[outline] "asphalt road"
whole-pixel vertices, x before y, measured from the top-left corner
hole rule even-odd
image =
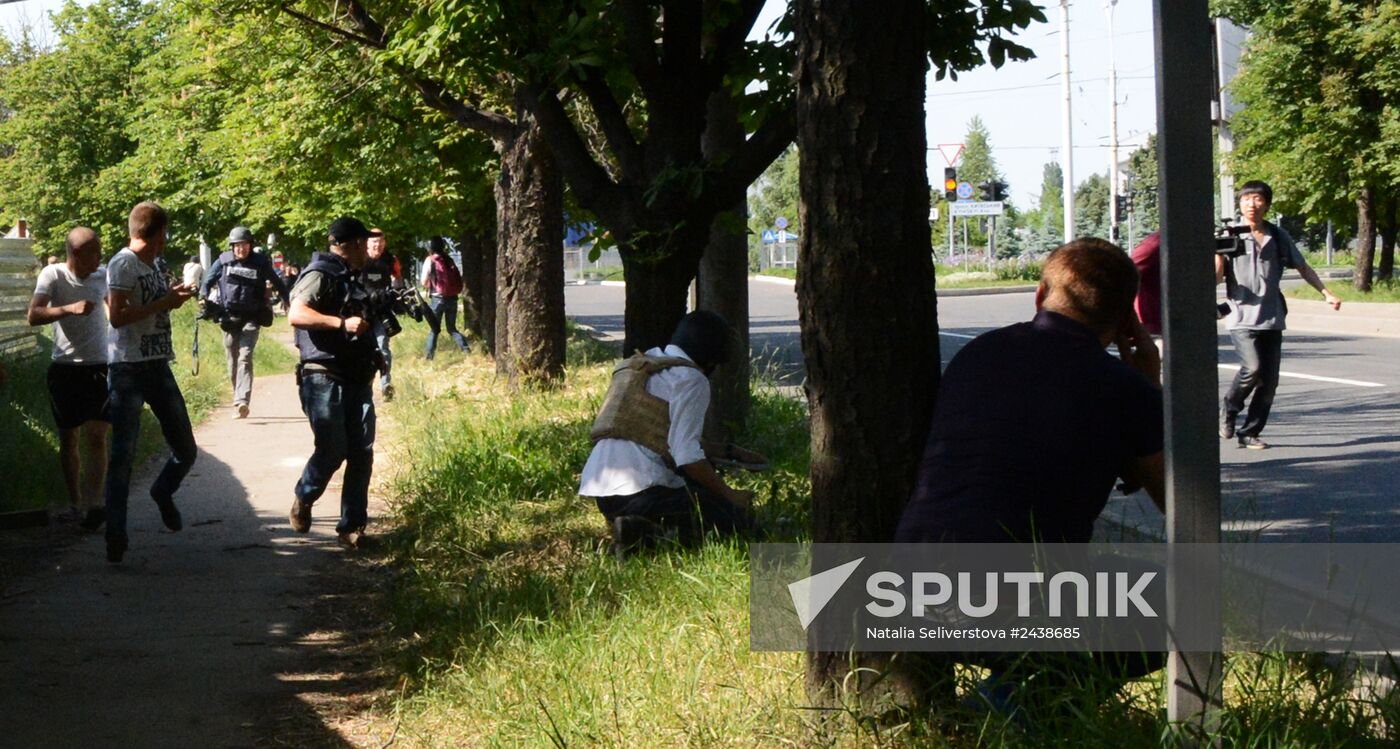
[[[1374,542],[1400,542],[1400,340],[1309,332],[1285,333],[1281,382],[1265,437],[1274,447],[1263,451],[1240,450],[1233,441],[1221,441],[1223,508],[1225,537],[1234,540]],[[801,384],[802,366],[795,294],[793,286],[750,280],[751,344],[756,361],[784,384]],[[1031,318],[1035,307],[1031,293],[940,297],[938,307],[942,358],[945,365],[967,341],[984,331]],[[565,291],[568,315],[609,335],[621,337],[624,288],[613,286],[573,286]],[[1143,495],[1115,498],[1105,514],[1110,520],[1160,534],[1162,518]],[[1218,339],[1221,394],[1228,385],[1238,361],[1223,328]]]

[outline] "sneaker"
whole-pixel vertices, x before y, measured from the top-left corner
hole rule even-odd
[[[394,399],[395,393],[394,385],[390,384],[384,386],[382,389],[382,394],[385,402],[390,402]]]
[[[348,550],[358,549],[363,541],[364,537],[364,527],[359,528],[337,533],[337,541],[340,546]]]
[[[236,420],[248,418],[249,412],[249,408],[248,404],[237,404],[237,408],[234,416],[232,417]]]
[[[312,521],[311,508],[310,504],[304,503],[299,500],[295,500],[289,513],[289,519],[292,530],[298,533],[306,533],[310,531]]]
[[[1258,437],[1253,435],[1240,435],[1238,439],[1239,447],[1254,450],[1260,450],[1269,449],[1270,445],[1262,440]]]
[[[114,537],[109,535],[106,539],[106,558],[109,563],[116,564],[122,561],[124,554],[128,547],[127,539],[125,535]]]
[[[153,489],[151,495],[159,509],[162,521],[166,528],[173,532],[179,532],[183,526],[181,515],[174,503],[172,497],[166,496],[159,496]]]
[[[1236,415],[1228,413],[1223,408],[1220,412],[1220,417],[1219,434],[1222,439],[1230,439],[1236,437]]]
[[[70,506],[62,510],[53,512],[51,516],[51,521],[56,524],[68,525],[77,523],[82,515],[81,511],[75,506]]]
[[[80,529],[87,532],[96,532],[105,522],[105,508],[101,507],[93,507],[88,509],[86,514],[83,519],[79,524]]]

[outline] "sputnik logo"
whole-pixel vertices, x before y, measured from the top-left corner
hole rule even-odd
[[[788,587],[794,606],[804,630],[808,627],[852,575],[866,557],[862,557],[855,560],[791,583]]]

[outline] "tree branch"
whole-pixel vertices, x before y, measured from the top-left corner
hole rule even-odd
[[[746,140],[724,167],[710,182],[705,191],[705,208],[716,211],[727,210],[732,202],[731,195],[737,192],[741,192],[758,179],[769,165],[773,163],[794,140],[796,132],[795,104],[788,105],[771,113],[755,133]]]
[[[619,239],[625,237],[635,224],[632,208],[627,199],[627,193],[621,186],[612,180],[604,168],[597,163],[554,92],[543,90],[539,85],[527,85],[520,88],[517,93],[524,104],[534,115],[555,159],[579,202],[602,219]]]
[[[495,140],[507,140],[517,133],[518,127],[512,119],[499,113],[486,111],[469,105],[447,91],[443,84],[433,79],[403,71],[405,75],[427,105],[449,116],[453,121],[462,126],[482,133]]]
[[[362,45],[381,50],[385,49],[385,44],[381,41],[377,41],[332,24],[325,23],[295,10],[285,3],[280,6],[283,12],[303,22],[343,38],[348,39]]]
[[[713,81],[717,85],[723,78],[729,67],[734,56],[741,51],[764,5],[764,0],[741,0],[738,17],[712,35],[706,47],[703,62],[706,82]]]
[[[648,102],[659,99],[666,86],[657,57],[654,41],[655,32],[650,10],[645,0],[619,0],[617,7],[621,18],[629,67],[636,78]]]
[[[623,173],[633,173],[642,167],[642,154],[623,110],[617,101],[610,86],[603,80],[599,72],[584,78],[574,74],[575,83],[588,99],[610,148],[617,159]]]

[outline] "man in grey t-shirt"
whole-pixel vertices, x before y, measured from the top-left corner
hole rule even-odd
[[[1272,202],[1272,190],[1268,184],[1257,180],[1244,183],[1239,192],[1240,213],[1252,231],[1245,239],[1245,252],[1228,260],[1216,255],[1217,282],[1225,281],[1229,308],[1227,327],[1242,364],[1222,402],[1220,433],[1223,439],[1238,438],[1239,447],[1264,450],[1270,446],[1259,438],[1266,424],[1278,384],[1281,361],[1281,346],[1287,308],[1279,284],[1285,267],[1295,268],[1304,280],[1321,293],[1334,310],[1341,308],[1341,300],[1328,290],[1303,257],[1286,231],[1265,219]],[[1236,430],[1236,420],[1248,400],[1245,423]]]

